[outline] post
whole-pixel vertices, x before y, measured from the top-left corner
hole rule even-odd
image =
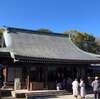
[[[29,70],[28,68],[27,75],[27,89],[30,90],[30,79]]]
[[[44,71],[45,69],[44,75],[45,73],[45,83],[44,81],[45,85],[45,88],[48,89],[48,67],[46,65],[45,67]]]
[[[3,71],[4,80],[3,85],[4,83],[3,87],[5,88],[6,87],[7,79],[8,70],[7,66],[4,66]]]

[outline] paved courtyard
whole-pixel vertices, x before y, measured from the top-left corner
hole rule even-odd
[[[75,98],[71,95],[64,95],[62,96],[57,96],[45,97],[35,97],[29,99],[73,99]],[[87,95],[85,99],[93,99],[93,94],[88,94],[90,95]],[[4,99],[27,99],[25,98],[18,98],[6,97],[1,98]],[[79,97],[79,99],[80,99],[80,98]]]

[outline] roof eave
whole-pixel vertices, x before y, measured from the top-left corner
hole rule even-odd
[[[73,59],[60,59],[50,58],[36,57],[28,57],[17,55],[15,55],[15,59],[18,60],[20,61],[18,62],[38,62],[42,63],[40,62],[54,63],[64,63],[77,64],[91,64],[100,63],[100,60],[87,60]]]

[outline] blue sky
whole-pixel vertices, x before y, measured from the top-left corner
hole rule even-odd
[[[58,32],[63,32],[67,30],[73,29],[78,30],[84,32],[88,32],[97,37],[99,36],[100,38],[100,0],[0,0],[0,26],[4,25],[9,26],[25,28],[33,29],[46,28],[50,29],[51,31]]]

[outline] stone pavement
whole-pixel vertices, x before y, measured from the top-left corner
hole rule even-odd
[[[65,96],[60,96],[56,98],[51,98],[54,99],[74,99],[73,95],[63,95]],[[87,94],[85,99],[93,99],[93,94],[89,94],[88,96]],[[80,99],[79,96],[78,99]]]
[[[53,98],[56,99],[74,99],[73,95],[64,95],[66,96],[61,96],[58,98]],[[89,94],[88,96],[87,94],[85,99],[93,99],[93,94]],[[77,98],[80,99],[80,97]]]
[[[47,97],[39,97],[29,98],[32,99],[74,99],[73,95],[65,95],[61,96],[57,96]],[[87,97],[84,99],[93,99],[93,94],[89,94],[85,96]],[[26,99],[24,98],[18,98],[6,97],[1,98],[4,99]],[[78,99],[80,99],[79,97]]]

